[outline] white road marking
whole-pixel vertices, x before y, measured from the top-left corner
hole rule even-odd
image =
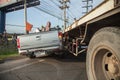
[[[12,71],[17,70],[28,66],[41,62],[45,61],[43,60],[45,59],[37,61],[27,64],[23,64],[25,65],[15,67],[11,69],[5,70],[0,72],[0,74],[6,73]]]

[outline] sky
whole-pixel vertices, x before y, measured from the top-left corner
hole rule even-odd
[[[51,23],[51,27],[54,27],[58,25],[62,28],[63,22],[60,18],[59,20],[58,17],[61,18],[63,18],[63,10],[62,10],[58,7],[62,5],[58,2],[60,0],[40,0],[40,2],[41,2],[39,6],[35,6],[41,9],[39,10],[34,7],[28,8],[27,11],[27,21],[33,25],[33,27],[31,31],[32,32],[34,32],[37,27],[40,28],[42,27],[40,26],[46,26],[47,22],[50,21]],[[25,26],[24,17],[24,10],[22,9],[23,10],[14,11],[6,14],[6,31],[9,33],[25,33],[25,29],[24,24]],[[86,10],[81,7],[85,5],[85,3],[81,1],[83,0],[70,0],[70,3],[67,3],[68,7],[69,5],[69,9],[67,9],[67,16],[69,23],[66,25],[68,26],[73,23],[74,18],[78,19],[84,15],[83,12],[86,12],[84,11]],[[93,7],[93,8],[102,2],[104,0],[93,0],[93,4],[92,2],[88,3],[91,5],[92,3]],[[7,24],[17,25],[16,26],[12,26],[11,26]],[[17,26],[18,25],[20,25],[22,26]],[[50,15],[51,13],[52,15],[52,16]],[[45,13],[46,12],[48,13]]]

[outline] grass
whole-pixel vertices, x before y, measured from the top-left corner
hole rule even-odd
[[[17,56],[18,54],[18,52],[15,44],[13,44],[10,40],[8,45],[0,45],[0,59],[2,59],[13,56]]]
[[[11,54],[9,55],[0,55],[0,60],[10,57],[14,56],[18,56],[18,54]]]

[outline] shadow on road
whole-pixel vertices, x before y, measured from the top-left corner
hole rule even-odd
[[[68,53],[67,54],[63,56],[59,56],[54,54],[46,57],[42,57],[42,59],[49,58],[53,58],[62,62],[85,62],[86,60],[86,53],[81,53],[80,55],[76,56],[72,55],[74,54]],[[41,58],[40,57],[40,59],[41,59]]]

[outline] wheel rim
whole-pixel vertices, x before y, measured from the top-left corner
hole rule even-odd
[[[92,59],[95,59],[92,64],[95,66],[92,66],[93,74],[95,79],[98,80],[120,80],[120,62],[116,56],[114,52],[113,52],[108,49],[105,49],[101,48],[103,49],[98,49],[95,53],[95,58]]]

